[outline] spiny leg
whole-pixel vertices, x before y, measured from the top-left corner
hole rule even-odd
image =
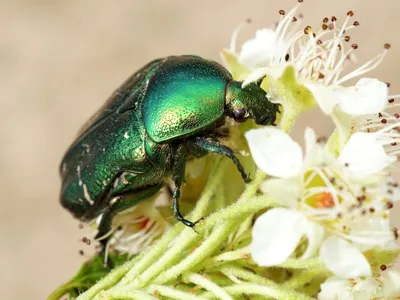
[[[175,217],[177,221],[181,222],[185,225],[192,228],[199,222],[204,218],[201,218],[195,222],[192,222],[184,218],[181,213],[179,207],[180,189],[181,185],[184,180],[185,173],[186,157],[186,150],[183,145],[179,146],[179,147],[175,157],[175,162],[172,179],[175,184],[175,188],[172,194],[172,207]]]
[[[194,145],[196,146],[202,150],[207,152],[208,153],[216,153],[220,155],[224,155],[231,159],[236,166],[241,175],[243,179],[248,184],[251,180],[249,176],[245,171],[243,167],[238,159],[234,154],[233,150],[226,146],[222,145],[216,141],[210,139],[198,137],[194,140]]]
[[[118,196],[114,197],[108,207],[104,212],[101,218],[100,223],[98,227],[98,232],[95,239],[99,240],[102,245],[102,249],[99,255],[105,256],[105,252],[107,244],[111,236],[110,232],[112,228],[112,220],[115,215],[120,212],[132,207],[156,194],[162,186],[160,185],[153,185],[155,186],[150,186],[143,189],[134,193],[125,194]],[[105,257],[106,261],[107,257]]]

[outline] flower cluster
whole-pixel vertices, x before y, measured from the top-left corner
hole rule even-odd
[[[388,85],[374,78],[362,78],[353,86],[343,85],[351,79],[361,76],[379,65],[391,45],[385,43],[384,52],[347,74],[343,74],[346,63],[351,63],[353,51],[359,47],[354,43],[346,50],[346,44],[352,38],[346,32],[360,24],[356,21],[349,25],[353,12],[349,11],[342,26],[338,26],[337,17],[325,18],[317,31],[308,26],[298,32],[299,20],[295,15],[298,5],[287,14],[281,10],[282,19],[275,29],[262,29],[257,31],[255,37],[243,44],[239,53],[235,53],[236,31],[230,50],[223,53],[225,60],[231,68],[238,69],[236,64],[242,65],[241,74],[245,78],[244,85],[266,76],[267,83],[266,87],[271,98],[282,104],[284,111],[279,128],[271,127],[250,130],[246,134],[252,156],[258,167],[271,177],[259,186],[262,192],[280,202],[284,206],[271,209],[257,218],[252,233],[251,254],[256,263],[261,266],[277,266],[294,257],[302,260],[317,256],[323,260],[327,268],[335,275],[324,283],[320,295],[320,299],[349,299],[359,293],[376,297],[383,294],[386,298],[400,296],[400,281],[385,285],[385,273],[377,279],[372,275],[379,271],[373,269],[365,254],[368,250],[395,247],[398,236],[397,228],[392,228],[389,219],[389,211],[400,196],[398,185],[390,175],[399,153],[400,122],[398,113],[389,113],[391,108],[399,106],[395,102],[397,95],[389,96]],[[317,105],[325,114],[331,116],[337,128],[327,143],[320,143],[312,129],[307,128],[305,135],[305,155],[297,143],[286,133],[299,113]],[[295,97],[289,90],[302,91]],[[396,279],[400,275],[392,271]]]
[[[389,95],[389,85],[375,78],[362,77],[378,66],[391,46],[385,43],[381,54],[360,65],[355,64],[354,54],[358,47],[348,33],[360,23],[352,20],[355,13],[348,11],[341,26],[337,17],[323,18],[318,27],[301,26],[302,17],[297,13],[302,1],[298,0],[298,5],[288,12],[279,11],[281,18],[274,29],[266,28],[258,30],[253,38],[237,47],[237,38],[244,24],[234,31],[230,47],[221,52],[223,61],[235,80],[242,81],[244,86],[256,80],[266,92],[269,100],[280,104],[282,108],[277,126],[258,127],[248,122],[231,131],[244,132],[244,138],[231,136],[232,143],[238,146],[240,154],[251,152],[239,158],[248,171],[257,167],[252,182],[244,186],[241,178],[234,177],[237,172],[230,172],[228,161],[210,156],[187,171],[187,186],[201,188],[202,192],[197,201],[189,216],[193,221],[205,217],[193,230],[180,224],[171,225],[154,201],[146,201],[114,218],[110,247],[133,256],[99,282],[97,276],[93,287],[86,282],[89,275],[81,270],[82,281],[91,288],[84,293],[79,275],[74,280],[78,287],[69,295],[80,295],[79,299],[303,299],[398,299],[400,295],[400,273],[390,269],[400,252],[397,242],[400,232],[390,224],[390,211],[400,198],[400,187],[390,173],[395,170],[400,152],[400,115],[394,111],[399,105],[396,100],[400,95]],[[313,129],[305,128],[304,149],[289,135],[298,114],[317,107],[334,122],[335,128],[328,139],[319,139]],[[346,66],[353,63],[352,71],[346,73]],[[55,295],[66,293],[61,288]],[[355,85],[349,84],[355,78]],[[71,287],[71,281],[64,286]]]

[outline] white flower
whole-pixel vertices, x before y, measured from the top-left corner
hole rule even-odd
[[[343,84],[354,78],[362,76],[377,67],[385,56],[391,45],[385,44],[383,52],[347,74],[343,74],[347,64],[352,61],[353,53],[359,46],[350,42],[349,30],[359,25],[357,21],[350,23],[353,12],[349,11],[346,18],[340,27],[335,16],[330,19],[325,18],[316,30],[308,26],[300,28],[301,20],[295,17],[299,4],[286,14],[283,10],[279,11],[283,18],[278,23],[275,30],[265,28],[257,31],[254,38],[247,41],[242,45],[241,50],[237,55],[239,62],[249,69],[250,73],[242,84],[244,85],[268,75],[269,81],[268,87],[270,96],[283,105],[286,114],[297,114],[305,110],[304,94],[300,94],[296,100],[303,103],[295,105],[292,99],[286,99],[289,90],[293,89],[291,80],[284,78],[284,71],[288,68],[294,68],[294,79],[312,93],[313,102],[316,101],[325,114],[332,115],[334,121],[339,129],[341,146],[345,143],[349,136],[349,117],[381,112],[385,107],[388,94],[387,87],[385,83],[373,78],[361,78],[355,86],[344,87]],[[233,35],[230,52],[234,52],[238,29]],[[281,84],[286,85],[286,92],[282,92]],[[288,118],[291,123],[293,118]]]
[[[398,194],[398,189],[390,179],[384,170],[395,160],[386,154],[382,146],[371,133],[357,133],[352,136],[337,159],[331,156],[321,145],[317,144],[314,131],[307,129],[305,134],[306,152],[304,159],[301,148],[284,132],[274,127],[266,127],[249,131],[245,134],[253,158],[258,167],[267,174],[276,177],[266,181],[261,188],[268,195],[281,202],[286,208],[274,208],[261,215],[255,222],[251,247],[253,259],[261,266],[270,266],[280,264],[293,254],[303,236],[308,238],[308,247],[302,255],[303,259],[314,255],[320,246],[319,254],[329,269],[340,277],[349,278],[370,275],[371,269],[368,262],[361,252],[376,246],[383,247],[395,239],[394,233],[389,224],[388,213]]]
[[[156,207],[155,202],[157,198],[153,198],[142,202],[127,210],[120,213],[113,218],[112,229],[107,236],[113,234],[107,245],[107,252],[109,247],[113,248],[124,253],[135,254],[139,253],[144,249],[150,245],[170,228],[169,224],[160,213]],[[97,240],[100,240],[104,237],[101,237]],[[102,218],[100,217],[98,221]]]
[[[383,299],[387,300],[392,299],[398,299],[400,296],[400,273],[395,271],[387,270],[377,277],[368,277],[363,279],[359,278],[353,279],[342,279],[336,276],[328,278],[321,286],[321,291],[318,295],[318,300],[353,300],[376,299]]]

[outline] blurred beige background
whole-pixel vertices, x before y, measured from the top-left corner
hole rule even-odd
[[[228,45],[232,30],[247,17],[254,21],[242,34],[241,38],[249,37],[257,27],[265,27],[278,20],[278,9],[291,9],[296,0],[266,0],[230,1],[196,0],[142,1],[124,0],[114,1],[80,0],[59,1],[55,0],[0,0],[0,189],[2,193],[0,215],[0,290],[2,299],[43,299],[57,286],[76,272],[83,259],[78,253],[79,249],[87,249],[79,240],[83,234],[78,228],[78,223],[58,203],[59,182],[58,165],[65,149],[71,142],[82,123],[99,107],[112,91],[134,71],[153,58],[174,54],[195,54],[218,60],[219,50]],[[399,0],[306,0],[302,9],[305,16],[304,25],[314,25],[325,16],[336,15],[340,22],[350,8],[355,11],[355,19],[363,25],[352,33],[352,40],[359,44],[358,54],[361,61],[380,52],[385,41],[393,46],[387,58],[378,70],[370,75],[392,83],[392,93],[400,93],[400,79],[398,58],[400,53],[400,20],[398,16],[400,4]],[[330,132],[330,124],[311,114],[313,124],[322,135]],[[397,213],[397,225],[400,218]]]

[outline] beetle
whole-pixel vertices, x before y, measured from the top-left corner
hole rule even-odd
[[[107,244],[107,238],[100,238],[110,231],[113,217],[118,213],[129,208],[154,195],[172,179],[175,185],[172,195],[172,209],[177,220],[192,228],[197,223],[185,219],[180,212],[179,206],[180,188],[184,180],[185,166],[188,161],[213,153],[227,156],[233,161],[245,182],[250,180],[243,167],[235,155],[233,150],[221,143],[222,139],[227,137],[228,120],[232,119],[238,123],[250,118],[260,125],[274,124],[279,106],[268,101],[265,92],[254,82],[242,88],[242,82],[234,81],[230,73],[221,65],[213,61],[190,55],[183,56],[172,56],[152,61],[130,76],[111,96],[83,128],[62,159],[60,170],[62,180],[61,195],[61,204],[77,218],[84,221],[92,220],[102,214],[97,236],[103,244]]]

